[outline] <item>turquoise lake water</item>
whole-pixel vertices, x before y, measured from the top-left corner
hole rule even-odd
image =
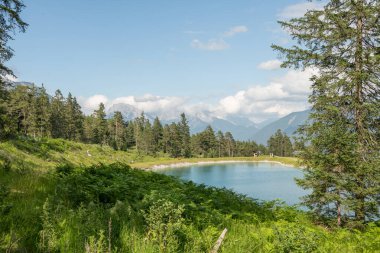
[[[161,170],[158,172],[168,175],[174,176],[184,180],[190,180],[196,183],[219,187],[225,187],[239,193],[241,193],[253,198],[261,200],[268,200],[281,199],[290,205],[297,204],[300,202],[300,197],[306,195],[306,191],[296,185],[294,178],[302,178],[303,174],[301,170],[275,163],[253,162],[245,163],[206,164],[198,165],[193,165],[185,167],[169,168]]]

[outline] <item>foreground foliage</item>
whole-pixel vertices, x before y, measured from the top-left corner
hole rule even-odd
[[[32,171],[1,170],[0,181],[1,188],[0,201],[1,210],[0,223],[0,249],[13,251],[68,252],[111,252],[209,252],[224,227],[229,230],[220,252],[374,252],[380,249],[380,227],[373,223],[368,225],[364,232],[339,229],[329,231],[322,227],[314,225],[306,214],[292,207],[288,207],[276,202],[259,202],[225,189],[219,189],[189,182],[182,182],[174,178],[151,172],[133,169],[126,165],[114,164],[110,165],[95,165],[88,167],[59,166],[54,173],[39,174]]]

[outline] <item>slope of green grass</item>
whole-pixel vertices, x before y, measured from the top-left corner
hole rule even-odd
[[[40,171],[47,171],[54,168],[58,165],[63,164],[82,165],[87,166],[100,163],[107,164],[118,162],[131,165],[136,168],[150,168],[157,165],[167,165],[181,163],[186,163],[228,161],[268,161],[279,162],[294,166],[298,166],[298,159],[291,157],[271,157],[267,156],[253,157],[233,157],[211,158],[172,158],[160,153],[156,157],[139,155],[135,150],[123,151],[116,151],[108,146],[102,146],[94,144],[86,144],[60,139],[47,139],[37,140],[21,139],[0,142],[0,165],[9,162],[12,167],[19,169],[36,169]]]
[[[53,169],[58,165],[63,164],[82,165],[86,166],[100,163],[107,164],[118,162],[128,164],[132,164],[138,162],[152,162],[157,161],[158,158],[147,156],[140,156],[135,150],[127,151],[116,151],[108,146],[102,146],[94,144],[86,144],[60,139],[47,139],[37,140],[20,138],[19,139],[0,142],[0,164],[9,163],[11,167],[19,169],[32,169],[40,171],[49,171],[49,169]],[[163,159],[167,158],[159,158]]]
[[[148,171],[132,169],[124,163],[140,164],[144,168],[157,164],[183,162],[183,159],[140,157],[134,152],[118,152],[106,147],[82,144],[61,140],[44,140],[40,141],[17,140],[0,143],[0,158],[2,165],[0,169],[0,252],[108,252],[109,248],[114,252],[209,252],[223,229],[227,227],[228,231],[220,252],[380,252],[380,226],[375,223],[369,224],[364,231],[357,231],[333,228],[329,229],[313,224],[308,214],[291,207],[273,202],[259,202],[225,189],[219,189],[182,181],[171,177]],[[190,163],[199,159],[188,159]],[[289,163],[296,160],[288,159]],[[91,155],[87,156],[87,149]]]

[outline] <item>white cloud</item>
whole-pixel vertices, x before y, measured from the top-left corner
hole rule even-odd
[[[191,48],[192,47],[196,49],[210,51],[219,51],[227,49],[231,46],[224,40],[228,37],[230,37],[234,36],[239,33],[244,33],[248,31],[247,27],[243,25],[239,25],[241,26],[237,26],[233,27],[226,31],[218,38],[209,39],[207,42],[202,42],[201,40],[197,39],[192,40],[191,44]]]
[[[240,91],[233,95],[221,99],[215,110],[215,114],[220,117],[225,117],[232,114],[244,115],[257,122],[273,117],[281,117],[295,111],[305,110],[309,106],[307,100],[308,95],[310,92],[311,81],[308,79],[317,72],[311,69],[307,69],[303,71],[290,70],[283,76],[273,79],[268,85],[255,85],[245,90]]]
[[[182,112],[186,111],[185,105],[186,99],[181,97],[172,97],[168,96],[166,97],[156,96],[149,94],[137,97],[133,96],[119,97],[114,99],[110,99],[103,95],[95,95],[88,98],[80,97],[79,96],[78,100],[82,107],[83,111],[87,114],[91,114],[94,110],[98,109],[100,103],[104,103],[107,110],[114,105],[121,104],[126,104],[132,106],[138,110],[143,111],[147,113],[156,114],[163,118],[174,118],[178,116]]]
[[[238,26],[236,26],[231,28],[223,34],[226,37],[230,37],[235,35],[239,33],[244,33],[248,31],[248,28],[246,26],[242,25]]]
[[[214,117],[222,118],[235,115],[244,116],[256,122],[259,122],[271,118],[284,116],[292,112],[304,110],[309,107],[307,100],[310,91],[311,81],[309,80],[312,75],[317,74],[316,70],[306,69],[305,71],[291,70],[279,77],[273,78],[267,85],[254,85],[244,90],[239,91],[232,95],[221,98],[216,104],[204,102],[192,103],[190,100],[183,97],[169,96],[157,96],[149,94],[142,96],[128,96],[109,99],[103,95],[97,95],[87,98],[79,98],[79,101],[86,113],[92,113],[93,110],[98,108],[100,102],[105,103],[107,109],[116,104],[126,104],[132,106],[140,111],[143,111],[151,115],[156,115],[165,120],[173,119],[177,118],[180,113],[184,112],[188,115],[197,117],[208,122]]]
[[[149,94],[147,94],[141,97],[130,96],[124,97],[120,97],[115,99],[110,102],[109,107],[116,104],[127,104],[133,106],[138,109],[145,112],[150,113],[165,112],[177,111],[177,108],[180,108],[184,103],[186,99],[179,97],[166,97],[156,96]]]
[[[316,75],[317,71],[313,69],[309,68],[304,71],[300,71],[292,70],[288,71],[285,75],[280,78],[274,78],[274,82],[279,82],[284,84],[284,90],[288,93],[294,95],[300,95],[302,96],[310,94],[310,87],[311,83],[309,80],[312,75]]]
[[[95,95],[86,99],[80,98],[79,100],[82,104],[83,109],[87,112],[91,112],[94,110],[99,108],[99,104],[102,103],[106,105],[107,105],[108,99],[106,96],[102,95]]]
[[[275,70],[281,68],[281,66],[282,62],[280,60],[274,59],[276,60],[271,60],[264,62],[260,63],[258,66],[259,69],[268,70]]]
[[[302,17],[307,11],[312,10],[321,10],[325,4],[323,1],[321,2],[305,2],[287,6],[287,7],[282,10],[278,15],[281,19],[288,19]]]
[[[202,42],[199,40],[196,39],[191,42],[191,46],[194,48],[202,50],[213,51],[218,51],[227,49],[230,46],[222,39],[212,39],[207,42]]]
[[[3,77],[9,82],[15,82],[19,81],[17,77],[12,75],[7,74]]]

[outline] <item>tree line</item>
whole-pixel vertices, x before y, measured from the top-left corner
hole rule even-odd
[[[108,117],[103,103],[90,115],[84,115],[76,98],[70,92],[67,97],[62,96],[61,90],[57,90],[53,96],[48,95],[44,86],[38,87],[34,85],[17,84],[7,90],[7,101],[3,117],[4,121],[1,130],[2,137],[27,136],[34,138],[61,138],[69,140],[112,146],[115,150],[126,150],[134,148],[142,155],[157,155],[161,153],[167,154],[173,157],[226,157],[249,156],[271,153],[280,156],[291,156],[293,152],[292,144],[288,136],[280,131],[271,137],[268,143],[268,147],[260,145],[253,141],[241,141],[235,140],[231,132],[214,131],[210,125],[204,131],[191,135],[188,121],[184,112],[180,116],[180,121],[163,125],[157,116],[152,123],[143,113],[138,117],[132,120],[126,121],[118,110]]]

